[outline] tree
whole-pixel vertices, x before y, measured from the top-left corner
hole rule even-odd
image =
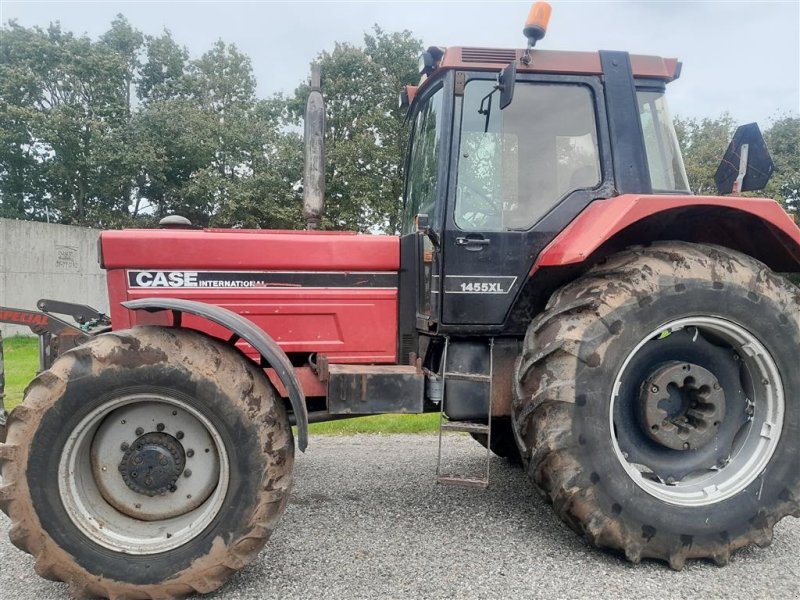
[[[405,112],[398,107],[396,98],[403,86],[418,81],[417,60],[422,48],[421,43],[407,31],[387,33],[375,25],[371,34],[364,34],[364,48],[338,42],[332,52],[324,51],[319,56],[327,116],[326,145],[327,160],[325,228],[394,232],[399,229],[402,170],[408,132],[404,124]],[[305,83],[297,89],[289,107],[297,118],[302,114],[309,88]]]
[[[765,191],[771,197],[778,199],[790,213],[797,215],[800,210],[800,117],[794,117],[785,115],[776,119],[765,133],[765,139],[775,165],[775,171]]]
[[[700,119],[675,119],[676,130],[683,155],[690,187],[695,194],[716,194],[714,174],[735,131],[737,125],[729,114],[723,113],[720,117]],[[791,116],[781,116],[772,122],[763,133],[769,151],[775,164],[775,170],[765,190],[753,194],[775,198],[791,213],[797,213],[800,206],[800,118]]]
[[[166,30],[161,36],[143,36],[120,14],[98,41],[64,32],[57,23],[47,29],[25,28],[13,22],[3,29],[4,42],[0,48],[0,215],[103,227],[150,224],[166,214],[181,213],[200,225],[295,227],[301,224],[298,185],[302,153],[298,135],[286,129],[288,115],[285,98],[257,101],[250,59],[222,40],[194,61]]]
[[[674,121],[679,143],[683,156],[690,188],[695,194],[716,194],[716,185],[714,181],[714,174],[735,130],[736,125],[732,117],[727,112],[716,118],[692,119],[682,119],[678,117]]]
[[[126,169],[124,158],[112,148],[126,145],[126,136],[122,131],[128,118],[125,89],[129,76],[127,60],[111,42],[119,41],[114,35],[124,34],[126,23],[116,20],[107,42],[97,42],[62,31],[58,24],[52,25],[45,31],[40,28],[26,29],[12,22],[4,33],[3,51],[0,55],[0,124],[3,139],[14,139],[2,164],[12,166],[11,175],[2,179],[2,202],[9,212],[33,218],[52,218],[66,223],[87,224],[109,224],[114,222],[115,212],[125,207]],[[29,176],[20,171],[23,164]],[[22,182],[30,188],[19,188]]]
[[[145,43],[146,49],[146,59],[141,65],[137,85],[138,96],[142,103],[146,105],[151,102],[172,99],[180,96],[189,58],[188,51],[176,43],[169,30],[165,30],[161,36],[148,36]]]

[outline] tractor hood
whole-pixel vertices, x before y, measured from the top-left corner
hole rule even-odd
[[[107,231],[100,236],[100,264],[108,271],[109,304],[115,329],[149,323],[158,316],[139,311],[129,311],[120,305],[125,301],[146,298],[182,298],[221,306],[248,318],[273,337],[286,353],[325,353],[331,362],[351,362],[390,363],[396,360],[397,304],[397,282],[399,267],[399,237],[363,235],[348,232],[240,230],[213,230],[160,229]],[[213,327],[195,317],[188,317],[183,325],[221,336]]]

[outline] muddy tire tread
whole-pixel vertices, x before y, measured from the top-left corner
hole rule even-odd
[[[41,524],[32,506],[25,470],[28,446],[44,414],[50,407],[49,398],[65,386],[71,372],[74,368],[95,369],[116,367],[115,354],[133,349],[137,352],[167,346],[182,354],[182,359],[190,368],[198,371],[238,377],[249,382],[249,387],[268,399],[274,393],[263,372],[236,350],[215,339],[194,331],[153,327],[142,327],[103,335],[61,355],[50,370],[39,375],[26,389],[23,403],[9,414],[7,443],[0,445],[0,463],[4,484],[0,490],[0,507],[12,521],[9,537],[14,545],[34,557],[36,573],[48,579],[67,583],[71,595],[76,598],[96,597],[125,600],[170,600],[195,593],[206,593],[216,590],[235,572],[253,561],[270,536],[288,500],[294,451],[294,443],[282,402],[261,402],[256,406],[248,405],[249,416],[259,425],[262,447],[267,447],[269,440],[285,421],[288,435],[283,436],[282,444],[270,450],[289,471],[275,488],[275,473],[268,469],[262,472],[258,507],[252,512],[248,535],[226,545],[217,537],[223,548],[213,547],[214,558],[201,557],[171,579],[159,584],[137,585],[94,575],[87,571],[53,541]]]
[[[800,489],[793,489],[786,498],[750,530],[749,534],[730,539],[724,536],[712,543],[695,544],[687,535],[666,542],[649,539],[640,531],[633,531],[619,518],[596,502],[589,474],[584,471],[575,450],[581,442],[573,437],[571,425],[575,412],[576,393],[574,377],[578,363],[598,358],[585,355],[581,337],[590,322],[603,322],[608,336],[615,336],[615,324],[605,319],[620,302],[647,302],[646,295],[657,291],[659,273],[709,272],[718,286],[734,279],[752,287],[754,281],[767,288],[784,309],[800,306],[800,290],[752,257],[723,247],[679,242],[662,242],[633,248],[610,257],[583,276],[559,289],[551,298],[544,312],[533,320],[527,332],[515,375],[515,395],[512,410],[525,470],[535,485],[565,523],[595,546],[619,552],[636,564],[644,557],[666,561],[673,569],[680,570],[688,559],[709,559],[720,565],[727,564],[733,552],[750,544],[767,545],[771,542],[774,524],[787,515],[800,516]]]

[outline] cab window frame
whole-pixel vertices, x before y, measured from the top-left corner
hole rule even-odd
[[[517,73],[516,84],[580,86],[586,88],[589,94],[595,128],[599,180],[592,188],[578,188],[566,192],[552,202],[545,211],[525,227],[486,229],[464,229],[456,221],[459,164],[463,131],[464,92],[457,96],[453,130],[456,135],[453,141],[451,171],[452,175],[448,189],[447,227],[461,232],[468,233],[479,231],[492,234],[533,233],[540,228],[549,228],[549,222],[563,222],[563,216],[573,212],[575,205],[587,206],[591,200],[612,195],[614,178],[609,141],[607,135],[607,114],[605,108],[605,96],[601,79],[592,75],[569,75],[534,73]],[[492,72],[467,72],[462,91],[474,80],[496,82],[497,74]],[[492,110],[499,110],[499,92],[493,100]],[[520,100],[516,96],[514,101]]]
[[[446,74],[437,81],[428,83],[425,88],[415,100],[407,120],[410,125],[410,133],[404,162],[403,185],[403,200],[399,234],[403,236],[416,233],[416,228],[414,222],[417,213],[410,214],[409,182],[411,174],[412,156],[416,141],[417,133],[417,119],[420,113],[429,106],[429,102],[437,93],[441,93],[442,130],[438,141],[436,172],[436,186],[433,194],[431,211],[428,217],[431,224],[437,221],[436,214],[440,209],[442,198],[447,186],[447,181],[442,179],[443,165],[446,165],[449,159],[446,155],[448,148],[447,138],[453,134],[451,124],[452,118],[452,92]]]
[[[688,181],[688,175],[685,169],[685,161],[679,144],[676,139],[676,149],[679,155],[682,171],[686,185],[686,189],[674,188],[662,188],[658,187],[654,184],[650,158],[647,154],[648,150],[646,142],[643,122],[642,124],[643,145],[649,173],[649,179],[652,189],[652,193],[657,195],[674,194],[693,194]],[[636,100],[638,105],[641,97],[640,93],[658,93],[666,98],[666,84],[663,80],[636,78],[635,83]],[[667,101],[666,107],[669,115],[672,120],[672,127],[674,132],[674,117],[670,110],[669,102]],[[660,146],[657,151],[661,154],[664,150],[664,146]],[[664,157],[659,155],[658,160],[663,163]],[[642,118],[640,113],[638,116],[640,123]]]

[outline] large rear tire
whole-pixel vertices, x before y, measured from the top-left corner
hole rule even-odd
[[[545,312],[531,323],[517,367],[513,419],[526,470],[564,521],[598,547],[619,551],[635,563],[645,556],[666,561],[675,569],[681,569],[688,558],[709,558],[724,565],[733,551],[752,543],[764,546],[771,542],[774,525],[786,515],[800,516],[800,371],[796,364],[800,335],[800,290],[750,257],[724,248],[666,241],[616,254],[552,296]]]
[[[69,583],[75,597],[138,598],[170,598],[217,589],[229,576],[253,560],[270,535],[287,503],[295,447],[286,412],[262,371],[233,348],[194,331],[149,327],[105,334],[63,355],[28,387],[23,404],[10,414],[7,442],[0,447],[0,463],[5,484],[0,490],[0,507],[12,519],[11,542],[34,557],[36,572],[46,578]]]

